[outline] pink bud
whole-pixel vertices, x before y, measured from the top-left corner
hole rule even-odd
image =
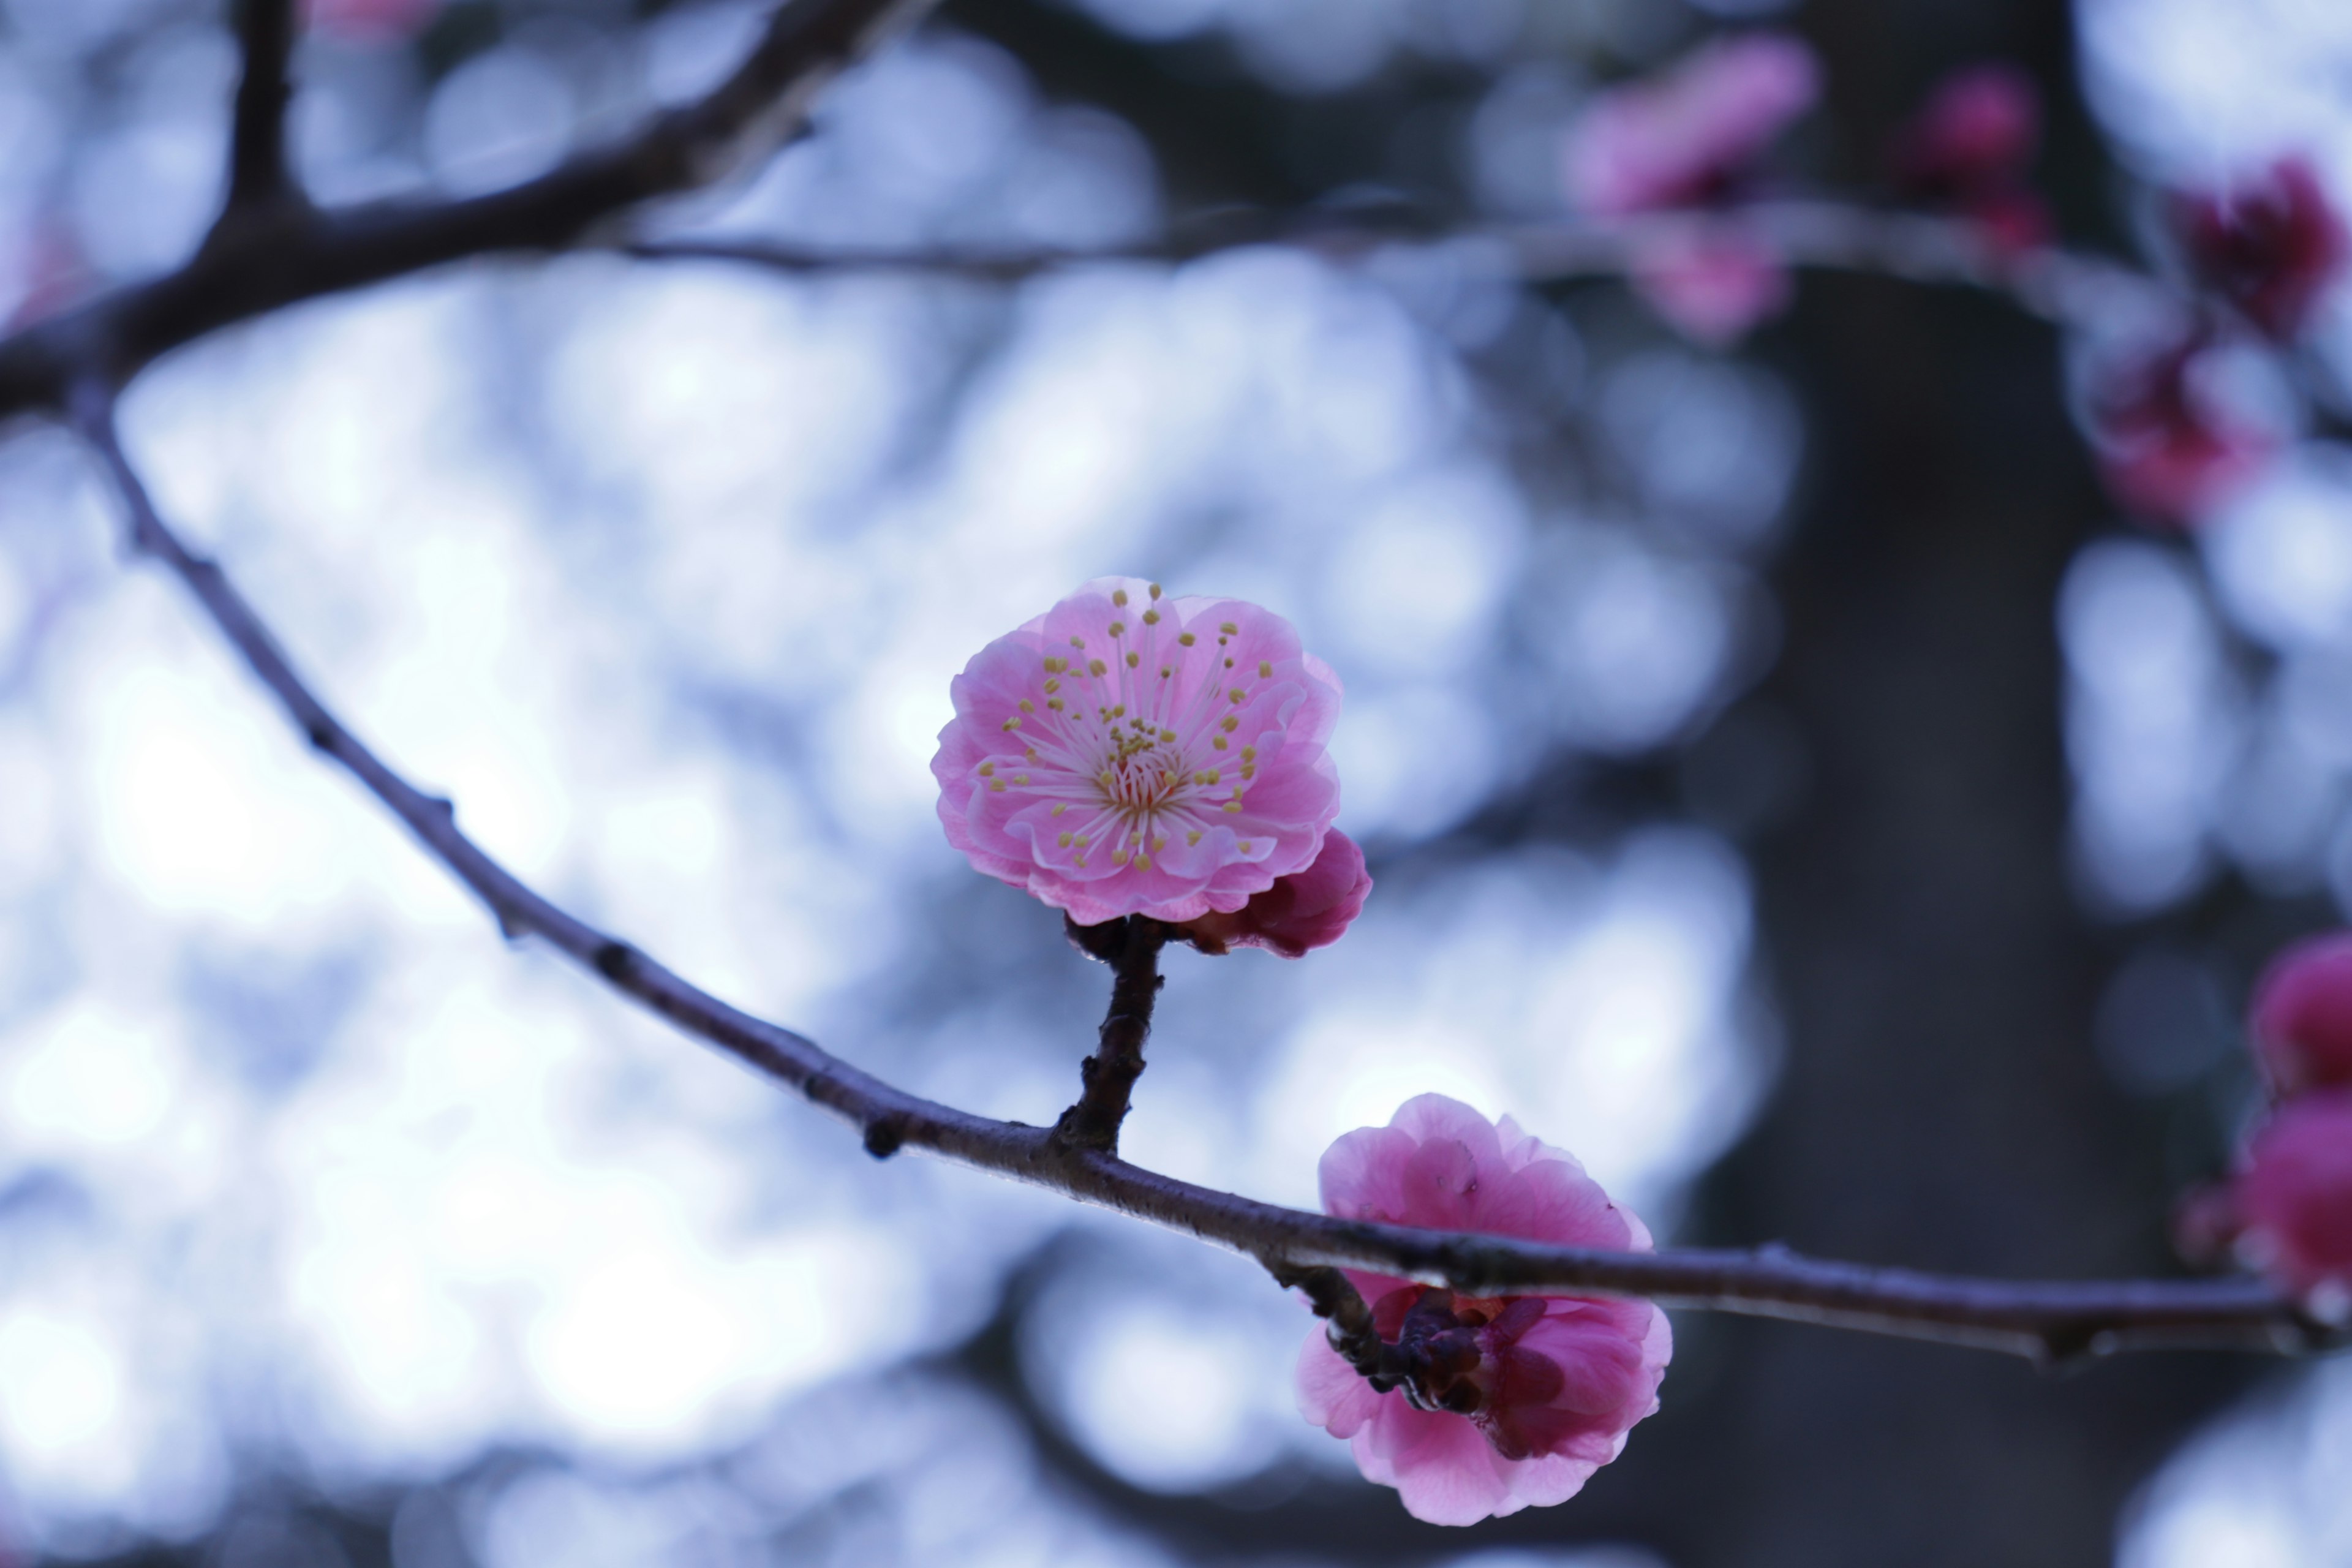
[[[2092,433],[2105,480],[2119,500],[2151,521],[2183,527],[2193,525],[2261,474],[2279,446],[2279,435],[2232,404],[2202,337],[2193,335],[2103,369],[2089,395]]]
[[[2200,284],[2222,297],[2268,336],[2282,342],[2295,336],[2344,268],[2348,249],[2346,227],[2308,159],[2298,155],[2281,159],[2255,178],[2219,191],[2176,193],[2167,205],[2189,267]]]
[[[2284,1105],[2251,1140],[2236,1185],[2239,1208],[2246,1225],[2239,1250],[2322,1318],[2340,1322],[2352,1313],[2352,1092],[2338,1090],[2312,1094]]]
[[[1411,1384],[1380,1392],[1332,1349],[1320,1328],[1308,1338],[1298,1364],[1299,1404],[1308,1420],[1348,1440],[1366,1479],[1397,1488],[1407,1511],[1429,1522],[1461,1525],[1565,1500],[1621,1451],[1632,1426],[1658,1408],[1657,1391],[1673,1350],[1666,1317],[1649,1301],[1538,1292],[1474,1298],[1388,1276],[1349,1269],[1349,1276],[1373,1309],[1374,1329],[1415,1368]],[[1344,1218],[1475,1231],[1601,1248],[1647,1251],[1652,1238],[1637,1218],[1613,1204],[1571,1156],[1447,1098],[1427,1094],[1407,1103],[1385,1128],[1365,1128],[1340,1137],[1323,1156],[1320,1173],[1325,1211]]]
[[[440,7],[441,0],[299,0],[299,14],[305,26],[342,42],[364,45],[380,45],[399,42],[423,30]]]
[[[1761,238],[1742,229],[1725,228],[1663,240],[1636,258],[1632,276],[1635,288],[1668,322],[1695,342],[1717,347],[1731,344],[1788,304],[1790,280],[1777,251]]]
[[[2039,144],[2041,127],[2039,94],[2031,78],[2012,66],[1994,63],[1964,68],[1946,78],[1897,139],[1894,157],[1898,179],[1909,191],[1932,198],[1956,202],[2021,181]]]
[[[1570,130],[1563,152],[1569,195],[1581,210],[1602,216],[1711,203],[1731,194],[1782,128],[1810,107],[1819,93],[1819,68],[1809,47],[1786,35],[1758,32],[1720,38],[1703,46],[1659,76],[1601,94]]]
[[[2258,983],[2250,1021],[2252,1043],[2268,1080],[2280,1097],[2289,1097],[2312,1089],[2352,1086],[2352,931],[2340,931],[2299,942],[2274,959]]]
[[[1269,889],[1252,896],[1241,910],[1207,913],[1183,927],[1193,946],[1204,952],[1221,955],[1233,947],[1257,947],[1293,960],[1338,940],[1360,912],[1372,884],[1360,847],[1335,827],[1328,833],[1314,862],[1304,870],[1278,878]]]

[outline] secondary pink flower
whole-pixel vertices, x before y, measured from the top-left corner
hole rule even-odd
[[[2179,526],[2191,526],[2263,471],[2279,446],[2280,434],[2231,405],[2203,341],[2194,335],[2106,370],[2090,395],[2091,428],[2103,476],[2118,500],[2150,521]]]
[[[1760,322],[1785,308],[1790,294],[1790,279],[1775,250],[1760,239],[1729,226],[1736,220],[1726,219],[1722,228],[1698,232],[1647,247],[1637,258],[1631,277],[1637,289],[1666,321],[1694,341],[1717,347],[1734,342]]]
[[[1912,197],[1967,216],[1997,250],[2012,254],[2046,241],[2050,227],[2047,209],[2024,182],[2040,139],[2041,113],[2038,93],[2031,78],[2012,67],[1999,63],[1966,68],[1946,79],[1895,142],[1893,161],[1898,184]]]
[[[2352,931],[2339,931],[2295,944],[2272,962],[2258,984],[2249,1026],[2253,1047],[2271,1084],[2279,1095],[2291,1096],[2315,1088],[2352,1087]]]
[[[1543,1293],[1471,1298],[1375,1273],[1349,1269],[1383,1340],[1416,1350],[1429,1372],[1419,1408],[1402,1388],[1378,1394],[1316,1331],[1302,1350],[1297,1376],[1306,1418],[1347,1439],[1366,1479],[1397,1488],[1406,1510],[1429,1522],[1458,1525],[1567,1500],[1622,1449],[1631,1427],[1658,1408],[1657,1391],[1673,1350],[1666,1316],[1647,1300]],[[1338,1139],[1320,1162],[1323,1207],[1339,1217],[1488,1233],[1601,1248],[1648,1250],[1652,1238],[1638,1218],[1613,1204],[1571,1156],[1523,1133],[1509,1118],[1492,1124],[1467,1105],[1430,1094],[1407,1102],[1385,1128],[1364,1128]]]
[[[950,686],[956,718],[942,730],[931,767],[941,787],[939,812],[950,840],[978,869],[1026,890],[1085,925],[1138,913],[1175,923],[1243,908],[1252,897],[1314,862],[1339,806],[1339,780],[1325,746],[1339,709],[1341,685],[1328,665],[1302,650],[1296,630],[1282,616],[1239,600],[1171,598],[1140,579],[1101,578],[981,651]]]
[[[1185,931],[1192,944],[1205,953],[1223,954],[1233,947],[1256,947],[1293,959],[1337,941],[1361,910],[1372,884],[1361,849],[1345,834],[1335,828],[1328,832],[1315,861],[1306,869],[1277,879],[1270,888],[1251,897],[1239,911],[1211,911],[1188,923]]]
[[[2341,1321],[2352,1310],[2352,1091],[2315,1093],[2287,1103],[2253,1135],[2234,1188],[2244,1226],[2239,1248],[2287,1291],[2311,1304],[2321,1316]]]
[[[2200,284],[2221,296],[2269,337],[2282,341],[2294,337],[2345,268],[2348,246],[2346,227],[2308,159],[2294,156],[2279,160],[2257,178],[2221,191],[2175,194],[2168,206],[2191,271]]]
[[[1735,193],[1769,142],[1819,96],[1819,69],[1806,45],[1789,36],[1759,32],[1722,38],[1703,46],[1658,78],[1603,92],[1571,128],[1564,153],[1569,194],[1582,210],[1603,216],[1717,202]]]

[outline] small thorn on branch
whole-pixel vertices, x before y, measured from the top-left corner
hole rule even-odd
[[[903,1145],[908,1127],[908,1118],[902,1112],[887,1112],[875,1117],[866,1123],[863,1132],[863,1145],[866,1152],[877,1160],[886,1160],[896,1154]]]

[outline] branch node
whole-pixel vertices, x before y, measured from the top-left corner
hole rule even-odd
[[[331,752],[334,750],[340,738],[340,731],[334,723],[323,718],[310,720],[303,727],[308,742],[318,752]]]
[[[866,1152],[877,1160],[887,1160],[901,1150],[911,1121],[904,1111],[890,1111],[872,1118],[865,1125],[863,1131],[863,1145]]]
[[[607,940],[594,950],[591,963],[598,973],[610,982],[621,983],[630,975],[638,957],[636,951],[628,943],[615,940]]]

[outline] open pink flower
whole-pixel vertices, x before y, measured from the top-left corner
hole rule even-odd
[[[2118,500],[2149,521],[2181,527],[2193,525],[2261,474],[2276,452],[2282,435],[2249,412],[2235,405],[2203,338],[2194,334],[2102,371],[2089,395],[2092,433],[2104,479]]]
[[[2174,194],[2168,207],[2191,272],[2201,285],[2221,295],[2273,340],[2286,341],[2299,332],[2326,292],[2342,274],[2351,246],[2343,222],[2307,158],[2282,158],[2258,177],[2223,190]]]
[[[1203,952],[1221,955],[1233,947],[1256,947],[1293,959],[1337,941],[1361,910],[1372,884],[1361,849],[1345,834],[1335,828],[1328,831],[1314,861],[1307,868],[1277,879],[1270,888],[1251,897],[1239,911],[1211,911],[1188,923],[1185,930],[1191,943]]]
[[[2047,207],[2026,185],[2026,174],[2041,138],[2040,98],[2032,79],[2012,66],[1994,63],[1967,68],[1947,78],[1895,140],[1892,159],[1897,183],[1907,195],[1969,218],[1990,245],[2008,255],[2044,243],[2050,235]]]
[[[1601,93],[1570,130],[1564,153],[1568,193],[1581,210],[1602,216],[1717,203],[1735,193],[1758,158],[1785,126],[1809,108],[1819,95],[1819,70],[1812,53],[1802,42],[1784,35],[1757,32],[1719,39],[1700,47],[1660,77]]]
[[[2352,1311],[2352,1092],[2337,1090],[2312,1094],[2285,1104],[2250,1141],[2234,1188],[2238,1215],[2243,1225],[2239,1248],[2287,1291],[2311,1304],[2319,1315],[2341,1321]]]
[[[1339,780],[1325,746],[1340,706],[1340,683],[1281,616],[1239,600],[1162,597],[1160,587],[1137,579],[1101,578],[981,651],[950,686],[956,717],[941,731],[931,768],[941,787],[939,811],[949,839],[978,869],[1026,890],[1085,925],[1138,913],[1175,923],[1243,908],[1252,897],[1314,862],[1339,806]]]
[[[2249,1026],[2254,1050],[2273,1089],[2284,1098],[2318,1088],[2352,1087],[2352,931],[2339,931],[2299,942],[2273,960],[2258,983]]]
[[[1565,1500],[1622,1450],[1630,1428],[1658,1407],[1657,1392],[1673,1349],[1665,1314],[1646,1300],[1542,1293],[1470,1298],[1373,1272],[1349,1270],[1384,1341],[1423,1348],[1445,1385],[1419,1391],[1444,1408],[1419,1408],[1402,1388],[1380,1394],[1332,1349],[1319,1327],[1304,1346],[1297,1369],[1299,1402],[1307,1419],[1347,1439],[1366,1479],[1397,1488],[1406,1510],[1429,1522],[1457,1525]],[[1427,1094],[1406,1103],[1387,1127],[1361,1129],[1338,1139],[1320,1162],[1324,1209],[1339,1217],[1488,1233],[1601,1248],[1648,1250],[1652,1239],[1639,1219],[1613,1204],[1571,1156],[1447,1098]]]

